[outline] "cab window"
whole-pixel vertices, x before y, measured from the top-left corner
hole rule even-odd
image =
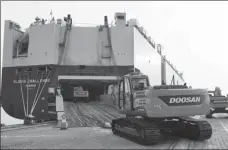
[[[121,81],[120,86],[120,91],[123,91],[123,81]]]
[[[127,79],[125,79],[125,93],[130,93],[130,87],[129,80]]]
[[[133,90],[141,90],[139,89],[140,87],[140,83],[143,83],[144,87],[148,87],[149,83],[148,85],[148,82],[146,78],[134,78],[136,79],[132,79],[132,86]]]
[[[123,100],[124,99],[123,96],[124,95],[123,90],[124,90],[123,87],[123,79],[120,83],[120,90],[119,94],[120,100]]]

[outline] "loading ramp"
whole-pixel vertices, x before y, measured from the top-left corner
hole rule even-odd
[[[116,119],[124,116],[120,114],[119,114],[117,110],[113,107],[109,105],[105,104],[101,102],[94,102],[86,103],[80,102],[76,103],[68,101],[65,101],[64,104],[64,113],[66,117],[68,123],[68,127],[70,128],[75,127],[105,127],[105,124],[110,123],[111,123],[112,119]]]

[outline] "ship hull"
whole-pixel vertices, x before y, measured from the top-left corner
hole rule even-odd
[[[45,65],[41,66],[4,67],[2,71],[2,106],[6,113],[15,118],[20,119],[24,119],[26,115],[30,115],[33,108],[32,114],[35,118],[35,120],[56,120],[57,116],[56,115],[55,99],[51,98],[48,92],[49,87],[57,87],[59,83],[63,83],[63,88],[66,87],[66,83],[74,82],[75,83],[81,84],[85,83],[86,84],[90,83],[89,87],[96,87],[92,83],[98,84],[99,80],[99,79],[94,82],[85,82],[87,81],[79,78],[77,79],[72,78],[70,81],[69,79],[63,80],[64,79],[58,80],[58,76],[73,76],[75,77],[80,76],[93,77],[93,81],[96,77],[113,76],[117,76],[116,72],[115,67],[105,66],[69,66]],[[132,70],[133,66],[117,66],[118,75],[122,76],[126,74]],[[68,100],[72,98],[73,95],[70,88],[64,88],[65,94],[63,97]],[[18,74],[18,68],[22,69],[29,68],[30,72]],[[42,73],[36,72],[41,68],[47,68],[48,66],[49,70]],[[115,82],[107,79],[103,84],[107,85]]]

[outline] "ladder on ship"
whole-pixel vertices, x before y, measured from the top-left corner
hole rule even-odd
[[[114,70],[117,77],[119,80],[119,74],[117,65],[114,52],[112,44],[111,35],[109,26],[108,22],[108,18],[106,15],[104,18],[104,23],[105,23],[104,25],[106,29],[107,34],[108,46],[105,46],[109,48],[110,51],[110,55],[109,59],[110,57],[110,62],[113,62],[111,63],[110,64],[110,68],[113,64],[114,68]]]
[[[63,64],[66,53],[66,48],[68,40],[69,34],[69,32],[72,28],[72,19],[70,15],[68,13],[68,16],[64,18],[64,21],[66,21],[66,25],[64,34],[63,39],[64,40],[60,43],[59,44],[60,52],[58,62],[58,63],[56,64],[61,65]]]
[[[57,89],[54,87],[59,86],[55,84],[59,82],[55,82],[58,81],[58,66],[63,65],[65,58],[66,52],[68,41],[70,31],[72,28],[72,19],[70,15],[68,13],[68,16],[63,18],[66,23],[65,29],[62,42],[59,43],[59,55],[57,64],[57,68],[56,66],[52,68],[52,77],[51,81],[50,86],[51,87],[55,89]],[[57,118],[56,107],[55,96],[51,95],[49,95],[48,102],[48,110],[49,118],[53,119]]]

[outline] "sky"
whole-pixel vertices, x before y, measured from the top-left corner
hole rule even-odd
[[[178,70],[184,74],[183,76],[189,86],[190,85],[194,88],[207,88],[213,91],[216,85],[221,88],[223,94],[228,94],[228,41],[227,43],[228,35],[228,2],[215,2],[210,1],[200,2],[195,1],[187,2],[170,2],[166,1],[162,2],[148,1],[109,1],[100,1],[102,2],[95,1],[91,2],[87,1],[83,2],[75,1],[70,1],[66,2],[62,1],[51,2],[41,1],[24,1],[26,2],[1,1],[1,51],[3,47],[4,20],[12,20],[20,24],[22,28],[27,28],[36,16],[49,19],[51,10],[55,18],[62,18],[71,13],[74,23],[82,23],[103,24],[103,18],[106,14],[110,20],[113,20],[115,12],[127,12],[127,19],[137,18],[139,22],[156,43],[161,43],[164,48],[163,52],[171,62],[175,65]]]

